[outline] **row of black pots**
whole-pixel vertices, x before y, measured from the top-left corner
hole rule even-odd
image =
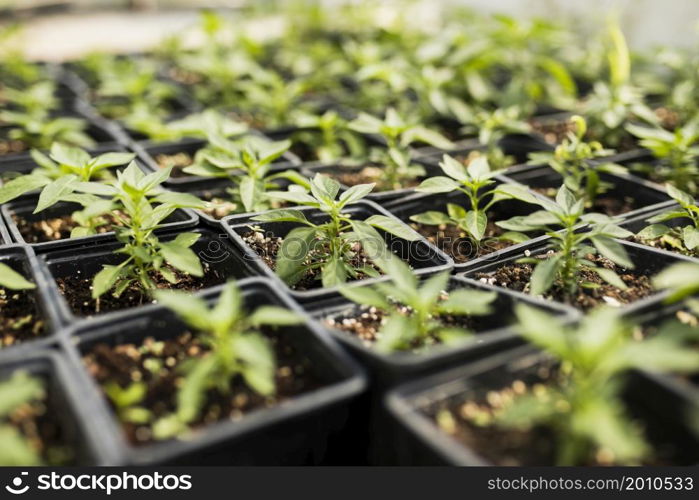
[[[395,389],[386,396],[385,403],[391,417],[389,429],[393,432],[391,438],[396,447],[396,465],[494,465],[485,455],[494,451],[470,447],[442,431],[435,422],[434,414],[438,409],[454,405],[509,386],[516,380],[532,379],[538,368],[550,359],[530,346],[522,346],[489,357],[476,362],[409,383]],[[648,372],[637,371],[630,374],[625,381],[622,397],[633,418],[643,424],[653,449],[663,450],[665,459],[676,464],[695,464],[699,459],[699,440],[686,416],[699,409],[697,393],[679,390],[667,384],[664,378]],[[529,463],[525,465],[554,465],[551,463]]]
[[[518,344],[518,339],[510,332],[501,328],[505,324],[499,322],[503,318],[497,318],[487,332],[480,335],[477,343],[454,350],[436,350],[427,354],[425,358],[397,355],[385,357],[372,352],[351,339],[338,332],[334,333],[362,363],[367,365],[374,377],[376,387],[389,386],[393,383],[429,373],[451,364],[463,363],[488,353]],[[387,436],[383,429],[388,421],[385,414],[376,402],[379,392],[375,391],[352,404],[354,418],[348,428],[353,443],[358,435],[370,436]],[[147,306],[133,311],[109,315],[81,323],[74,328],[80,331],[93,331],[101,324],[112,324],[116,330],[132,332],[133,328],[123,328],[123,323],[134,315],[153,315],[159,310],[159,306]],[[571,310],[553,303],[546,304],[540,300],[499,289],[498,314],[506,310],[511,311],[512,303],[516,301],[530,301],[555,312],[571,316],[575,314]],[[314,317],[320,319],[349,306],[336,293],[305,307],[310,308]],[[51,268],[51,274],[68,273],[75,273],[80,264],[75,262],[75,253],[65,250],[61,258],[45,261]],[[372,450],[392,450],[397,448],[384,440],[369,442]],[[460,284],[481,289],[490,287],[471,281],[454,278],[451,285]],[[372,455],[372,461],[389,462],[397,459],[379,451],[378,455]],[[61,342],[73,343],[73,334],[61,337]],[[104,248],[102,258],[110,257],[108,250]],[[279,284],[269,282],[269,286],[277,290]],[[100,262],[95,262],[93,272],[99,266]],[[357,415],[362,415],[365,420],[360,419]],[[342,438],[337,438],[342,442],[347,442]]]

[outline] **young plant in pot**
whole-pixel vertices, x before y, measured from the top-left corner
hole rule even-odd
[[[492,111],[484,108],[474,109],[465,105],[453,108],[458,121],[463,125],[461,132],[470,135],[476,135],[479,143],[485,147],[485,156],[493,169],[503,169],[514,164],[516,160],[513,156],[506,154],[501,145],[501,141],[509,134],[526,134],[532,131],[530,124],[524,120],[524,112],[519,106],[512,106],[505,108],[498,108]],[[483,153],[477,150],[465,157],[463,163],[468,163],[473,158]]]
[[[548,252],[522,258],[491,273],[480,273],[476,275],[484,281],[546,297],[584,309],[589,309],[605,302],[619,305],[643,298],[652,292],[649,278],[645,275],[628,272],[635,267],[624,247],[615,238],[628,238],[632,233],[616,225],[613,219],[601,214],[584,214],[584,200],[575,197],[569,189],[563,186],[559,189],[555,202],[546,199],[536,200],[543,209],[526,216],[519,216],[506,221],[496,222],[499,226],[512,231],[528,232],[532,230],[550,235]],[[587,223],[586,231],[579,230]]]
[[[480,394],[439,405],[431,411],[433,420],[441,430],[466,445],[491,463],[502,465],[634,465],[673,462],[680,454],[678,448],[659,442],[657,447],[650,436],[657,435],[656,429],[645,427],[645,422],[633,413],[625,393],[629,373],[636,369],[658,372],[684,372],[697,370],[699,366],[699,353],[688,351],[680,338],[670,336],[655,337],[639,342],[632,337],[633,325],[625,323],[614,309],[602,308],[583,318],[579,326],[565,326],[556,318],[525,305],[518,305],[519,332],[523,337],[546,354],[540,361],[540,368],[529,375],[515,373],[511,384]],[[514,440],[522,445],[515,447],[510,446]]]
[[[152,300],[153,292],[159,288],[174,287],[186,289],[198,289],[205,285],[206,278],[198,256],[190,249],[201,235],[196,233],[181,233],[172,241],[161,241],[154,233],[168,217],[180,208],[203,208],[205,203],[192,195],[185,193],[166,192],[158,187],[169,177],[169,168],[146,175],[133,161],[126,169],[117,172],[117,178],[107,183],[82,183],[72,186],[72,192],[63,195],[59,199],[82,203],[85,207],[83,213],[89,213],[86,224],[79,227],[89,233],[105,215],[111,215],[116,223],[113,227],[118,241],[124,245],[114,251],[114,255],[123,256],[117,264],[105,264],[90,281],[87,277],[69,276],[58,279],[59,289],[74,309],[83,310],[85,303],[89,303],[96,313],[136,306]]]
[[[153,364],[158,363],[157,368],[150,370],[146,381],[136,382],[123,389],[115,380],[104,385],[104,390],[116,408],[122,422],[127,428],[136,426],[150,428],[149,439],[161,440],[179,437],[186,438],[190,428],[205,425],[211,418],[204,410],[216,400],[230,406],[227,410],[234,413],[246,411],[257,405],[275,402],[278,392],[277,356],[271,343],[262,332],[267,327],[286,327],[299,324],[304,320],[293,312],[278,306],[261,306],[252,311],[245,311],[242,293],[235,282],[229,282],[223,290],[217,304],[210,308],[205,300],[180,292],[160,290],[155,293],[157,300],[170,309],[190,328],[196,333],[196,339],[189,339],[194,351],[203,355],[195,356],[173,370],[164,368],[157,360],[157,350],[164,346],[154,344],[142,354],[152,358]],[[174,372],[183,378],[175,393],[173,386],[167,390],[174,393],[166,408],[152,411],[140,406],[155,386],[167,383],[167,377],[161,377],[163,372]],[[236,408],[236,403],[231,396],[241,392],[247,395],[245,403]],[[135,430],[130,437],[139,441],[139,432]]]
[[[95,142],[86,132],[88,124],[85,119],[73,116],[54,116],[53,111],[58,102],[53,98],[54,86],[41,81],[26,91],[18,92],[13,101],[8,103],[7,109],[0,111],[0,124],[4,125],[0,131],[0,156],[18,153],[34,148],[43,150],[47,149],[55,142],[61,142],[74,146],[87,148],[94,147]],[[49,91],[48,104],[43,100],[37,99],[39,103],[27,98],[38,87],[42,95]]]
[[[658,120],[654,112],[645,104],[643,91],[631,83],[631,59],[624,35],[618,25],[610,24],[608,32],[608,52],[609,82],[600,80],[594,83],[592,92],[581,104],[581,114],[586,117],[589,126],[587,132],[590,140],[598,141],[606,147],[611,147],[621,151],[629,150],[634,148],[634,139],[623,126],[632,121],[639,121],[651,124],[657,124]]]
[[[587,129],[587,124],[585,119],[579,116],[573,116],[570,121],[575,124],[575,132],[569,132],[566,139],[552,152],[540,152],[530,153],[528,164],[533,165],[547,164],[562,177],[564,185],[578,198],[584,200],[585,208],[604,212],[608,215],[617,215],[624,211],[629,211],[632,207],[625,207],[624,201],[609,200],[602,195],[614,187],[611,183],[602,179],[601,174],[626,174],[628,169],[615,163],[598,161],[614,154],[614,150],[604,149],[601,143],[596,141],[586,142],[585,137]],[[531,188],[540,190],[544,194],[552,198],[555,193],[555,188]]]
[[[320,280],[323,287],[331,287],[353,280],[379,276],[378,260],[384,258],[389,251],[383,238],[375,228],[380,229],[407,241],[416,241],[420,237],[403,224],[388,216],[376,214],[362,221],[353,219],[347,208],[367,196],[374,189],[374,184],[362,184],[354,186],[340,194],[340,183],[322,174],[317,174],[310,183],[310,193],[299,190],[267,193],[270,197],[317,210],[325,215],[322,221],[313,222],[307,218],[303,211],[294,209],[280,209],[255,216],[250,220],[260,222],[293,222],[302,226],[293,228],[283,239],[273,235],[265,237],[262,233],[252,230],[243,236],[243,240],[259,255],[264,256],[265,263],[274,269],[279,277],[289,286],[295,289],[307,289],[317,287]]]
[[[438,133],[422,126],[410,123],[400,116],[395,109],[389,107],[383,120],[365,113],[360,113],[358,117],[349,123],[349,128],[357,132],[380,136],[386,143],[386,148],[374,148],[370,155],[370,160],[377,166],[367,166],[356,172],[331,174],[345,185],[350,186],[370,182],[376,183],[378,192],[396,190],[415,186],[426,173],[425,168],[412,162],[412,152],[410,146],[417,143],[429,144],[440,149],[452,149],[453,143]]]
[[[44,322],[39,316],[39,310],[35,301],[35,296],[30,292],[36,289],[36,285],[28,280],[21,274],[5,263],[0,263],[0,346],[7,347],[28,340],[37,338],[45,333],[46,326]]]
[[[473,327],[475,317],[491,314],[496,292],[464,288],[448,291],[449,272],[439,273],[420,283],[418,278],[412,274],[411,268],[396,256],[382,260],[381,267],[392,280],[365,287],[340,287],[340,293],[351,301],[363,307],[354,318],[326,318],[326,324],[355,335],[366,345],[373,347],[382,352],[409,351],[420,351],[436,344],[446,344],[459,343],[473,338]]]
[[[80,182],[100,181],[113,178],[113,174],[109,169],[129,163],[135,157],[134,153],[109,152],[92,157],[87,151],[58,142],[53,142],[48,156],[37,150],[31,150],[31,156],[37,166],[27,174],[14,176],[6,182],[0,185],[0,203],[6,203],[41,188],[40,198],[47,201],[65,188],[64,186]]]
[[[652,217],[647,220],[650,224],[635,235],[635,239],[644,244],[694,257],[699,257],[699,204],[691,195],[668,184],[667,192],[679,205]],[[670,225],[662,224],[669,221]]]
[[[639,163],[631,165],[631,170],[655,182],[666,183],[695,196],[699,194],[699,169],[697,165],[697,158],[699,154],[699,122],[695,119],[671,132],[659,127],[653,128],[629,124],[625,127],[632,135],[639,139],[641,146],[649,150],[657,161],[650,163]]]
[[[90,71],[90,80],[95,83],[89,98],[101,114],[112,119],[121,118],[130,114],[137,109],[146,110],[154,115],[167,115],[177,110],[177,89],[175,85],[159,78],[157,63],[149,58],[130,58],[120,57],[109,54],[93,54],[82,66]]]
[[[62,437],[59,425],[48,412],[46,388],[42,378],[17,369],[11,376],[0,382],[0,441],[3,445],[0,451],[0,466],[10,466],[69,465],[75,458],[69,446],[61,442]]]
[[[279,181],[286,181],[299,186],[305,190],[310,187],[307,179],[295,170],[269,172],[273,162],[287,152],[292,144],[290,140],[274,142],[255,136],[249,136],[233,141],[216,134],[209,134],[208,145],[195,155],[194,163],[183,169],[185,173],[206,178],[226,180],[225,189],[221,197],[209,199],[212,206],[206,209],[206,213],[218,219],[231,214],[257,212],[278,208],[278,202],[268,196],[269,190],[279,190],[282,186]]]
[[[135,313],[126,319],[131,331],[115,324],[93,337],[78,334],[85,339],[77,345],[85,367],[110,403],[125,439],[119,440],[130,460],[136,463],[185,463],[300,464],[316,459],[311,455],[324,453],[328,433],[347,423],[347,400],[362,391],[363,383],[354,366],[293,303],[273,289],[268,281],[253,280],[243,283],[230,282],[217,291],[196,298],[182,292],[160,291],[155,296],[166,307]],[[135,370],[142,374],[137,380],[130,376]]]
[[[436,211],[429,211],[411,216],[410,220],[419,225],[415,229],[428,238],[433,237],[436,244],[451,254],[465,254],[459,250],[463,241],[468,242],[469,253],[478,256],[486,254],[529,239],[526,235],[516,232],[506,232],[489,220],[489,213],[500,202],[514,199],[536,204],[536,197],[522,185],[498,183],[494,178],[498,172],[492,170],[486,157],[474,158],[467,167],[450,156],[444,155],[439,165],[446,176],[437,176],[426,179],[415,190],[419,192],[433,194],[464,193],[470,205],[463,206],[452,203],[447,203],[447,213]]]
[[[327,164],[337,162],[349,157],[355,161],[360,161],[367,156],[367,147],[362,136],[348,127],[349,122],[332,109],[320,114],[299,111],[293,115],[293,123],[301,129],[291,135],[292,151],[304,161],[316,161]]]
[[[152,114],[149,110],[138,108],[122,118],[124,124],[134,138],[140,140],[146,139],[152,143],[145,146],[159,145],[181,141],[185,139],[206,139],[211,130],[224,137],[230,137],[244,134],[250,129],[246,124],[235,121],[212,109],[208,109],[198,113],[192,113],[180,119],[171,120]],[[179,151],[172,155],[158,154],[155,161],[162,167],[168,166],[169,161],[177,166],[181,164],[185,166],[191,164],[191,157],[179,159],[178,155],[186,155],[185,151]]]

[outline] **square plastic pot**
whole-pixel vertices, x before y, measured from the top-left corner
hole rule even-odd
[[[146,336],[161,339],[173,338],[189,328],[164,307],[138,310],[116,321],[106,321],[71,330],[70,355],[76,374],[82,381],[86,399],[91,400],[105,418],[98,421],[102,423],[101,440],[121,456],[125,464],[172,464],[301,465],[322,462],[334,437],[346,424],[348,404],[365,389],[366,381],[361,370],[300,307],[268,281],[258,278],[240,281],[247,307],[277,305],[292,310],[304,318],[303,324],[284,328],[283,332],[294,346],[309,357],[316,374],[324,383],[322,387],[297,396],[277,406],[252,411],[237,422],[224,420],[201,429],[188,440],[172,440],[136,448],[127,442],[119,423],[97,384],[84,369],[81,357],[95,345],[101,343],[115,345],[131,342],[140,343]],[[205,293],[207,299],[214,301],[220,293],[220,288]]]
[[[35,254],[30,247],[19,245],[9,245],[0,248],[0,263],[7,265],[36,285],[36,289],[26,291],[33,296],[36,305],[37,313],[44,322],[44,334],[40,337],[0,349],[0,357],[11,356],[52,344],[57,339],[60,325],[59,317],[47,285],[45,278],[38,265]]]
[[[623,176],[607,174],[600,174],[601,181],[610,182],[613,186],[604,196],[620,199],[630,197],[634,200],[635,208],[619,216],[626,219],[667,206],[673,202],[664,189],[656,184],[631,175]],[[548,166],[526,165],[519,165],[508,169],[503,172],[503,178],[513,182],[522,184],[532,189],[541,188],[559,188],[563,183],[562,177]]]
[[[257,274],[270,278],[276,286],[287,291],[293,298],[303,303],[321,299],[338,290],[338,287],[318,288],[302,291],[290,289],[263,260],[259,255],[244,242],[242,235],[250,231],[251,226],[260,227],[265,234],[272,234],[278,237],[284,237],[299,224],[287,222],[259,222],[251,219],[257,214],[249,214],[223,218],[222,224],[234,243],[240,248],[246,261]],[[422,237],[414,241],[409,242],[381,230],[378,230],[393,253],[404,259],[413,269],[413,273],[417,275],[429,274],[453,268],[453,260]],[[375,203],[367,201],[361,201],[348,207],[344,212],[357,220],[364,220],[373,215],[381,215],[393,217],[390,213]],[[304,207],[299,208],[311,222],[318,223],[327,220],[327,215],[316,209]],[[387,279],[385,276],[353,282],[350,286],[359,283],[371,283]]]
[[[0,359],[0,380],[7,380],[14,372],[23,371],[40,378],[45,383],[47,403],[50,411],[59,424],[68,444],[75,454],[76,465],[115,465],[117,459],[102,444],[101,433],[98,425],[88,425],[95,417],[90,405],[86,403],[83,393],[61,351],[38,350],[27,353],[23,357],[5,358]]]
[[[88,318],[118,318],[130,314],[128,309],[109,312],[88,317],[80,316],[72,310],[56,284],[57,279],[69,276],[80,275],[91,278],[106,265],[116,265],[124,260],[123,256],[113,252],[122,246],[116,242],[110,244],[93,245],[50,252],[40,256],[38,262],[46,279],[51,296],[56,306],[61,324],[66,326],[83,321],[92,321]],[[201,234],[200,238],[192,247],[207,271],[217,273],[222,283],[230,279],[240,279],[254,274],[236,247],[230,241],[228,234],[208,228],[194,228],[190,232]],[[169,233],[159,237],[163,242],[175,239],[178,233]],[[151,304],[140,306],[140,308],[151,308],[155,306]]]
[[[13,240],[18,243],[29,244],[39,253],[64,248],[74,248],[82,246],[98,244],[104,242],[115,241],[115,231],[110,231],[94,235],[35,243],[29,243],[25,241],[13,217],[18,216],[31,222],[69,215],[82,208],[79,204],[64,202],[60,202],[37,214],[32,213],[36,206],[36,198],[26,198],[1,205],[0,210]],[[183,230],[195,226],[198,222],[198,216],[190,209],[178,209],[169,217],[163,223],[156,233],[161,233],[176,230]]]
[[[141,160],[150,171],[157,171],[161,169],[155,159],[159,154],[166,154],[170,155],[182,152],[186,153],[193,157],[196,152],[203,148],[208,144],[206,140],[189,138],[174,142],[168,142],[158,143],[151,141],[140,141],[131,143],[131,149],[136,152]],[[211,181],[213,179],[199,176],[186,175],[178,177],[172,177],[163,184],[171,189],[180,190],[194,186],[198,186]],[[301,162],[295,155],[287,152],[272,164],[271,171],[284,170],[297,167]],[[247,135],[253,135],[263,137],[263,135],[256,132],[251,132]]]
[[[683,311],[691,313],[695,316],[686,306],[683,301],[677,303],[664,305],[650,304],[646,306],[633,309],[627,315],[634,323],[639,325],[643,328],[655,328],[659,327],[664,323],[673,320],[677,321],[676,314]],[[692,400],[699,402],[699,370],[695,373],[681,376],[672,373],[662,374],[647,372],[647,376],[654,379],[660,384],[667,388],[669,393],[673,393],[682,398]]]
[[[634,273],[652,276],[658,273],[667,267],[678,262],[689,262],[693,260],[686,257],[658,250],[632,242],[621,240],[615,240],[624,247],[635,266]],[[475,276],[480,273],[490,273],[511,264],[524,257],[531,257],[543,254],[549,251],[548,238],[541,242],[536,242],[516,250],[502,252],[497,262],[489,263],[479,267],[471,268],[459,275],[473,279],[479,279]],[[653,304],[659,304],[667,296],[667,292],[659,292],[635,302],[621,306],[620,310],[624,312],[632,311]]]
[[[492,305],[493,310],[490,314],[478,317],[479,327],[473,342],[466,341],[461,344],[437,346],[418,352],[405,351],[390,353],[384,353],[366,345],[354,335],[329,326],[325,326],[332,336],[345,347],[366,367],[375,383],[372,389],[379,390],[452,366],[483,357],[494,352],[506,349],[522,343],[521,337],[513,331],[512,326],[515,322],[514,311],[515,304],[526,303],[569,321],[578,318],[579,313],[573,308],[461,277],[451,277],[447,290],[470,289],[496,293],[496,298]],[[325,319],[335,319],[361,312],[361,307],[347,299],[339,293],[335,293],[323,300],[304,306],[314,318],[323,324]]]
[[[671,205],[660,210],[637,216],[624,222],[621,226],[635,234],[650,225],[648,219],[668,211],[680,210],[679,205]],[[684,226],[693,225],[693,222],[687,217],[683,217],[664,221],[662,224],[671,228],[684,227]],[[682,255],[678,252],[653,247],[649,247],[659,252],[668,253],[672,255]],[[689,259],[699,260],[699,257],[695,257],[683,255],[685,257]]]
[[[429,194],[417,193],[404,199],[386,203],[385,208],[394,215],[407,224],[412,224],[410,217],[428,211],[437,211],[446,213],[448,204],[454,204],[464,207],[470,207],[470,201],[467,196],[460,192],[442,194]],[[537,210],[538,206],[515,200],[506,200],[498,203],[488,212],[491,219],[497,221],[506,220],[515,216],[527,215]],[[514,244],[506,248],[462,262],[455,261],[454,272],[461,272],[473,267],[477,267],[486,263],[496,261],[503,252],[513,251],[538,241],[542,241],[547,237],[543,236],[537,236],[526,242]],[[473,245],[467,238],[458,243],[458,250],[466,254],[474,250]],[[535,192],[531,194],[538,196]]]
[[[442,431],[429,416],[429,411],[448,401],[461,401],[470,399],[473,393],[481,394],[510,385],[516,379],[527,379],[547,358],[530,347],[526,346],[494,355],[490,358],[399,387],[387,395],[386,402],[393,424],[393,444],[398,451],[398,465],[445,465],[472,466],[493,465],[476,450],[465,446]],[[671,394],[653,379],[640,372],[632,372],[628,377],[623,390],[622,397],[632,416],[641,420],[647,427],[649,440],[658,449],[670,444],[677,453],[677,460],[684,464],[696,463],[699,442],[682,418],[686,411],[697,408],[696,403]]]
[[[86,134],[94,140],[95,144],[94,149],[109,151],[118,151],[125,143],[125,137],[112,125],[94,116],[80,104],[76,103],[76,110],[72,113],[60,115],[63,116],[81,118],[87,121]],[[2,155],[0,157],[0,165],[9,162],[14,162],[31,160],[29,150],[17,153]],[[3,129],[6,130],[10,127],[5,126],[0,128],[0,136],[3,135]]]

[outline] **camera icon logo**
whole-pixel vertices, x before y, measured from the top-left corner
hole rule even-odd
[[[16,495],[20,495],[26,493],[29,489],[29,485],[23,485],[23,476],[27,476],[29,472],[21,472],[20,476],[13,478],[11,485],[6,485],[5,487],[7,491],[11,493]]]

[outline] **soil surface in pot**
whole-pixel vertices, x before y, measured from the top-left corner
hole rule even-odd
[[[375,343],[380,339],[381,335],[380,331],[389,318],[390,313],[378,309],[374,307],[362,306],[358,306],[345,313],[325,318],[324,322],[328,327],[340,330],[359,339],[367,347],[374,347]],[[453,315],[442,315],[437,318],[443,326],[465,329],[476,333],[488,328],[484,325],[483,318],[477,316]],[[442,343],[437,337],[432,336],[416,340],[410,348],[415,351],[422,350],[436,344]],[[408,307],[397,304],[397,309],[402,315],[410,316],[412,312]],[[448,293],[444,292],[442,300],[448,298]]]
[[[25,242],[31,244],[70,239],[71,231],[79,225],[73,220],[72,215],[67,215],[34,221],[31,221],[17,214],[12,214],[12,218]],[[114,226],[123,226],[112,214],[107,214],[101,217],[107,223],[95,229],[98,234],[106,233],[114,230]]]
[[[29,149],[28,145],[24,142],[20,140],[0,139],[0,157],[2,156],[19,153],[26,151]]]
[[[17,291],[0,288],[0,347],[8,347],[28,340],[32,340],[43,336],[46,331],[46,325],[39,312],[33,291]]]
[[[430,408],[423,410],[443,432],[497,466],[550,466],[556,464],[556,437],[549,427],[535,426],[528,429],[514,429],[487,423],[491,420],[493,415],[515,398],[531,394],[545,399],[552,387],[558,384],[558,370],[547,365],[541,365],[537,370],[535,376],[515,380],[509,385],[496,390],[479,390],[477,394],[472,391],[439,403]],[[582,466],[625,465],[616,463],[613,452],[601,447],[593,457],[585,463],[575,464]],[[659,452],[660,456],[652,457],[643,465],[667,465],[665,453]]]
[[[192,156],[185,152],[176,152],[178,153],[168,154],[162,153],[154,155],[154,159],[158,167],[163,169],[172,166],[171,177],[178,178],[191,177],[190,175],[183,171],[183,169],[193,164],[194,160]]]
[[[273,270],[276,270],[276,257],[282,245],[283,238],[268,234],[266,235],[257,231],[250,231],[241,235],[243,240],[257,255],[261,257],[265,264]],[[321,272],[318,268],[312,269],[293,286],[292,289],[301,291],[321,288],[321,283],[320,278]],[[360,243],[354,243],[352,249],[354,256],[350,263],[355,269],[365,267],[372,267],[379,275],[380,271],[370,260],[364,253]],[[356,280],[366,279],[370,276],[360,271]],[[311,251],[306,259],[310,259]]]
[[[72,312],[78,316],[89,316],[136,307],[148,304],[156,302],[137,285],[132,283],[119,297],[115,297],[109,291],[97,300],[92,298],[92,281],[95,275],[85,276],[78,270],[75,274],[57,278],[56,283],[60,292],[67,302]],[[186,274],[171,268],[179,280],[177,284],[171,284],[159,275],[152,275],[151,278],[155,281],[158,288],[193,292],[225,283],[226,277],[216,270],[202,263],[205,273],[201,278]]]
[[[381,166],[369,165],[357,170],[344,172],[340,166],[336,171],[327,172],[329,175],[346,186],[351,187],[360,184],[376,183],[376,186],[372,192],[379,192],[410,188],[418,186],[424,178],[404,179],[394,185],[388,184],[385,180],[385,171]]]
[[[453,258],[456,263],[464,263],[476,258],[510,247],[516,243],[509,241],[496,239],[506,231],[493,223],[493,214],[488,214],[489,219],[484,238],[479,244],[475,244],[470,240],[465,232],[453,225],[428,225],[411,222],[410,226],[436,246]]]
[[[533,133],[536,133],[542,136],[546,142],[553,145],[560,144],[567,136],[568,132],[575,132],[575,125],[569,121],[564,121],[541,119],[532,119],[528,121]]]
[[[146,338],[142,344],[123,344],[115,346],[100,343],[82,357],[89,372],[102,387],[113,382],[124,388],[135,382],[146,384],[146,394],[140,406],[150,411],[154,421],[175,412],[178,389],[183,381],[181,365],[192,358],[199,358],[208,355],[208,350],[194,334],[187,332],[172,339],[162,341]],[[199,416],[189,427],[196,429],[224,420],[238,421],[255,410],[274,407],[293,397],[315,389],[325,384],[315,374],[310,359],[285,340],[283,335],[270,330],[264,332],[272,344],[277,360],[276,377],[276,395],[269,397],[264,397],[250,389],[239,375],[230,381],[230,392],[225,394],[215,389],[208,390],[205,402]],[[139,424],[122,420],[121,424],[130,443],[139,446],[149,444],[155,440],[150,422]]]
[[[196,194],[199,198],[212,204],[213,205],[200,210],[213,218],[219,220],[229,215],[245,213],[244,207],[225,196],[225,193],[219,190],[208,190]],[[288,207],[288,203],[281,201],[272,201],[270,210]]]
[[[670,233],[659,238],[653,239],[646,239],[635,236],[630,237],[629,240],[635,242],[654,248],[672,252],[682,255],[699,258],[699,250],[692,251],[687,249],[682,242],[680,238],[676,238]]]
[[[29,445],[41,458],[43,464],[55,466],[60,465],[74,465],[77,458],[73,448],[68,441],[68,437],[56,415],[57,408],[52,408],[48,399],[44,397],[19,406],[7,415],[6,421],[24,437]]]
[[[591,283],[590,287],[579,286],[573,297],[569,295],[560,281],[556,280],[544,297],[547,299],[571,305],[582,310],[588,310],[601,305],[619,306],[637,301],[654,293],[650,278],[651,277],[621,268],[605,258],[595,255],[588,255],[586,258],[598,266],[614,270],[628,287],[628,290],[622,290],[605,282],[594,272],[583,269],[579,277],[578,283]],[[529,292],[529,283],[533,270],[533,265],[526,263],[519,263],[513,262],[502,266],[495,271],[475,273],[475,278],[483,282],[521,292]],[[535,256],[541,259],[549,258],[550,254]]]
[[[599,213],[605,214],[611,217],[625,214],[639,208],[634,198],[628,196],[621,199],[615,197],[602,194],[596,198],[592,206],[586,207],[586,212]],[[549,198],[554,199],[559,188],[557,187],[530,187],[530,189]]]

